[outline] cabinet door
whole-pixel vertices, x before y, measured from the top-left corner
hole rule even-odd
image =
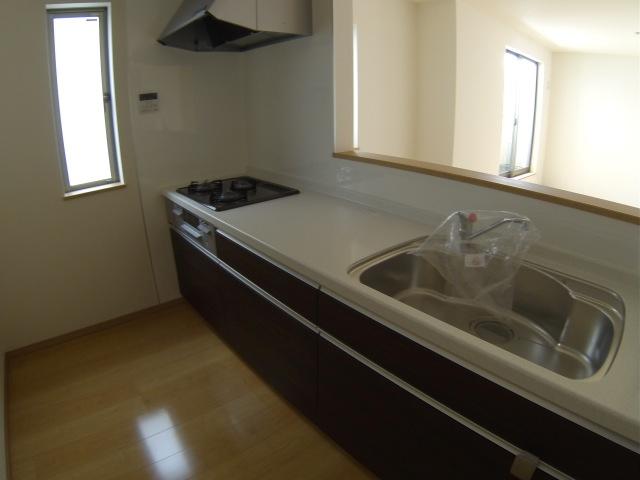
[[[181,293],[214,328],[219,336],[245,360],[250,366],[285,398],[311,419],[315,419],[317,388],[317,334],[289,315],[242,282],[175,232],[171,231]]]
[[[357,459],[383,479],[507,479],[514,458],[512,454],[475,433],[422,401],[324,339],[319,340],[319,361],[318,422],[321,428]]]
[[[640,478],[640,456],[633,452],[480,376],[407,338],[325,294],[320,294],[318,321],[320,328],[399,378],[465,417],[523,450],[538,456],[544,462],[573,477],[588,480]]]
[[[171,235],[180,291],[183,296],[203,317],[209,323],[218,330],[223,324],[224,311],[220,295],[222,284],[225,280],[221,269],[217,263],[198,250],[180,235],[171,230]]]
[[[216,243],[218,256],[222,261],[309,321],[316,323],[318,288],[310,285],[247,249],[226,235],[216,231]]]
[[[317,388],[317,333],[307,327],[279,308],[226,271],[222,291],[225,322],[223,337],[226,341],[254,370],[292,404],[310,419],[315,420]]]

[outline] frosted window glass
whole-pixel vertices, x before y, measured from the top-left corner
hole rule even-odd
[[[517,57],[507,54],[504,59],[504,83],[502,133],[502,159],[499,170],[500,174],[506,173],[511,170],[512,151],[515,143],[515,120],[517,116],[517,90],[516,86],[517,68],[518,62]]]
[[[524,59],[519,62],[518,77],[518,131],[517,146],[515,162],[515,170],[529,169],[530,167],[533,142],[536,100],[537,65],[534,62]]]
[[[110,108],[109,104],[105,105],[104,99],[101,43],[101,18],[94,15],[53,18],[53,37],[55,56],[55,66],[59,115],[69,186],[73,187],[112,179],[114,175],[111,164],[105,107]]]
[[[502,133],[502,156],[499,169],[501,175],[511,176],[523,174],[530,171],[535,127],[538,72],[538,63],[521,55],[508,51],[504,55],[504,81]]]

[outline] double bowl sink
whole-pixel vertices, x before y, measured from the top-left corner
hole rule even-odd
[[[614,292],[606,288],[526,262],[520,267],[514,281],[513,292],[513,306],[511,310],[485,307],[470,300],[455,297],[454,289],[426,259],[414,253],[425,239],[420,239],[356,263],[349,273],[363,284],[452,326],[565,377],[577,380],[604,375],[610,366],[621,340],[625,312],[623,300]]]

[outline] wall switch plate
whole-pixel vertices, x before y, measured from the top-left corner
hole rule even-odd
[[[159,97],[157,92],[150,92],[148,93],[143,93],[139,94],[139,100],[138,104],[140,113],[148,113],[157,112],[159,109]]]

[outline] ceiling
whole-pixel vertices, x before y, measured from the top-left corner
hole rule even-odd
[[[640,0],[462,0],[478,9],[493,13],[547,45],[553,51],[567,51],[611,54],[640,55],[640,27]]]

